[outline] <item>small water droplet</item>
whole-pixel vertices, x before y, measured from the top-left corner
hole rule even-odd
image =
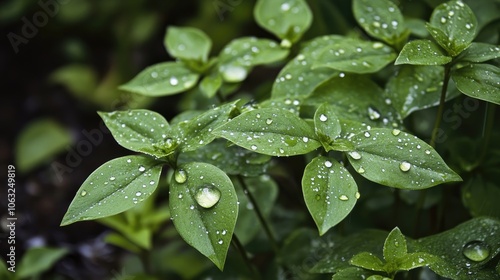
[[[83,190],[82,190],[80,194],[82,197],[86,196],[87,195],[87,191]]]
[[[425,154],[429,155],[430,153],[431,155],[431,151],[429,150],[425,150]]]
[[[183,194],[179,193],[181,194],[178,194],[178,198],[181,199],[183,198]]]
[[[360,175],[361,174],[365,173],[365,169],[363,167],[359,167],[357,171]]]
[[[140,192],[136,192],[136,194],[135,195],[139,197],[140,196],[143,194]]]
[[[223,240],[221,238],[218,242],[218,244],[222,245],[223,244]]]
[[[228,234],[227,233],[226,229],[225,231],[224,229],[221,234],[224,235]]]
[[[369,132],[365,132],[364,134],[365,138],[366,136],[367,138],[371,136]]]
[[[116,178],[113,176],[109,178],[110,181],[114,181]]]
[[[273,120],[269,118],[267,119],[266,120],[266,124],[268,124],[268,125],[272,124]]]
[[[179,169],[174,172],[174,179],[177,183],[181,184],[185,182],[186,182],[187,178],[187,172],[182,169]]]
[[[221,192],[215,187],[212,185],[203,185],[196,191],[195,195],[195,199],[198,204],[204,208],[210,208],[217,204],[219,201],[221,196]]]
[[[355,195],[356,199],[359,199],[360,197],[360,193],[358,192],[357,191]]]
[[[282,11],[288,11],[290,8],[290,4],[288,3],[283,3],[280,7]]]
[[[398,136],[399,135],[401,131],[398,129],[394,129],[393,128],[392,133],[394,136]]]
[[[330,168],[331,166],[332,168],[332,162],[328,161],[324,161],[326,162],[324,163],[326,167]]]
[[[307,137],[303,137],[303,142],[307,143],[309,140],[309,138]]]
[[[353,159],[357,160],[361,159],[361,155],[356,151],[352,151],[348,153]]]
[[[153,78],[157,78],[158,77],[158,73],[155,71],[151,73],[151,77]]]
[[[401,171],[406,172],[410,170],[411,166],[412,165],[408,162],[404,161],[400,163],[399,167]]]
[[[256,145],[252,145],[251,148],[253,150],[257,150],[258,147]]]
[[[322,114],[321,113],[319,120],[320,118],[320,121],[324,122],[328,120],[328,117],[326,115]]]
[[[144,172],[145,171],[145,167],[144,166],[140,166],[139,169],[140,172]]]
[[[477,262],[479,262],[483,261],[488,258],[490,254],[490,250],[487,244],[481,241],[471,241],[464,246],[463,251],[462,251],[464,256],[470,260]]]
[[[127,163],[131,163],[131,159],[127,159]]]
[[[347,201],[349,199],[346,195],[342,195],[338,198],[343,201]]]
[[[318,202],[319,201],[321,200],[321,195],[317,194],[316,193],[315,198]]]
[[[150,183],[150,185],[154,185],[155,183],[156,182],[152,180],[148,183]]]
[[[443,24],[447,22],[447,19],[445,17],[441,17],[440,21],[442,22],[440,23],[444,23]]]
[[[174,86],[178,85],[178,79],[175,77],[171,77],[169,81],[170,85]]]

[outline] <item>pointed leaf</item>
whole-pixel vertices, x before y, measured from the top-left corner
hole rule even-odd
[[[318,228],[320,236],[324,234],[331,228],[343,220],[352,210],[359,196],[356,183],[348,170],[333,158],[323,157],[317,157],[306,166],[302,180],[302,187],[305,203]]]
[[[19,264],[18,270],[16,271],[16,275],[21,279],[39,276],[48,270],[57,262],[68,253],[68,249],[64,248],[37,247],[36,247],[29,249],[24,255]]]
[[[382,43],[365,41],[358,39],[350,38],[346,38],[338,43],[323,49],[316,62],[314,63],[313,68],[324,67],[328,67],[336,70],[357,73],[373,73],[378,71],[394,60],[397,56],[393,49]]]
[[[172,177],[169,194],[169,204],[174,226],[185,241],[211,260],[219,269],[223,271],[227,253],[232,237],[238,213],[238,199],[232,183],[225,173],[213,165],[202,163],[192,162],[178,167],[184,171],[186,176],[182,181],[176,175]]]
[[[314,131],[309,124],[292,113],[286,110],[281,110],[277,108],[263,108],[246,112],[233,119],[215,130],[214,134],[233,142],[238,145],[245,148],[256,152],[273,156],[290,156],[308,153],[319,147],[320,143],[316,140]]]
[[[392,130],[383,128],[376,128],[359,133],[350,138],[356,150],[349,152],[348,159],[355,170],[364,177],[374,182],[391,187],[405,189],[423,189],[447,182],[461,181],[461,178],[454,171],[450,169],[435,150],[429,145],[415,136],[409,134],[396,129]]]
[[[452,58],[446,55],[440,47],[435,43],[429,40],[424,39],[422,40],[415,40],[408,43],[404,46],[400,53],[395,62],[396,65],[402,64],[423,65],[443,65],[451,62]]]
[[[229,82],[241,82],[246,78],[252,67],[259,65],[268,64],[284,59],[288,54],[288,50],[280,48],[280,46],[273,41],[268,39],[260,39],[252,37],[243,37],[231,41],[221,52],[219,56],[219,71],[224,81]]]
[[[214,97],[219,89],[221,88],[222,84],[222,77],[217,73],[218,74],[206,76],[202,81],[201,81],[199,86],[201,91],[205,94],[206,97],[210,98]]]
[[[471,97],[486,101],[500,105],[500,68],[487,64],[471,64],[471,65],[458,69],[452,72],[452,78],[459,90],[463,93]]]
[[[176,145],[172,139],[175,135],[171,131],[168,123],[163,116],[153,111],[142,109],[135,109],[137,110],[117,111],[108,113],[104,112],[98,112],[104,122],[111,132],[116,141],[122,146],[130,150],[147,154],[158,157],[163,157],[173,153]]]
[[[200,61],[201,62],[206,62],[211,48],[212,43],[209,37],[199,29],[190,27],[179,27],[171,26],[167,28],[164,44],[167,50],[172,57],[188,60]]]
[[[476,62],[476,63],[483,62],[494,59],[500,57],[500,46],[493,45],[484,43],[474,42],[466,50],[461,53],[459,57],[459,61]]]
[[[374,271],[384,272],[385,271],[384,264],[379,258],[371,253],[367,252],[362,252],[352,257],[350,261],[350,264],[356,266],[366,269]]]
[[[112,160],[104,164],[94,171],[85,181],[79,189],[62,220],[61,225],[68,225],[75,222],[80,221],[96,219],[113,215],[123,212],[146,200],[155,190],[158,184],[162,168],[162,163],[145,156],[127,156]]]
[[[327,103],[324,103],[318,107],[315,113],[314,118],[315,131],[320,141],[325,148],[329,144],[341,134],[341,126],[338,118],[335,113],[335,108]]]
[[[272,33],[279,38],[288,41],[288,43],[284,45],[287,46],[299,40],[304,32],[309,28],[312,22],[312,13],[305,0],[271,0],[258,0],[255,6],[254,15],[256,22],[263,28]]]
[[[409,33],[404,24],[403,16],[396,4],[388,0],[353,0],[353,12],[356,20],[367,33],[376,38],[380,39],[393,46],[400,42],[405,41]]]
[[[197,82],[199,75],[193,72],[181,63],[175,62],[165,62],[150,66],[142,71],[129,82],[121,86],[120,89],[131,92],[154,97],[170,95],[185,91],[193,87]]]
[[[407,255],[407,246],[405,236],[401,232],[398,227],[395,227],[389,234],[386,239],[384,243],[383,254],[385,259],[387,263],[398,263],[398,261]]]
[[[452,56],[456,56],[466,49],[470,44],[476,35],[477,21],[475,16],[471,9],[463,2],[459,0],[444,3],[436,7],[431,15],[430,22],[427,26],[430,33],[439,44]]]

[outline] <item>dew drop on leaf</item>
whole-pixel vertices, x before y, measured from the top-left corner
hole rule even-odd
[[[401,131],[398,129],[394,129],[393,128],[392,133],[394,136],[398,136],[399,135]]]
[[[273,120],[269,118],[266,120],[266,124],[270,125],[271,123],[272,125]]]
[[[140,166],[139,169],[140,172],[144,172],[145,171],[145,167],[144,166]]]
[[[83,190],[82,190],[80,194],[82,197],[86,196],[87,195],[87,191]]]
[[[324,163],[326,167],[330,168],[331,166],[332,168],[332,162],[328,161],[324,161],[326,162]]]
[[[221,195],[221,193],[215,186],[211,185],[203,185],[196,191],[195,195],[195,199],[196,201],[201,207],[206,208],[210,208],[217,204],[219,202]]]
[[[361,159],[361,155],[356,151],[352,151],[348,153],[353,159],[357,160]]]
[[[140,192],[136,192],[136,194],[135,195],[139,197],[140,196],[143,194]]]
[[[175,77],[171,77],[169,81],[170,85],[175,86],[178,84],[178,79]]]
[[[326,115],[322,114],[320,116],[320,121],[324,122],[328,120],[328,117]]]
[[[113,176],[109,178],[110,181],[114,181],[116,178]]]
[[[360,175],[361,174],[365,173],[365,169],[363,167],[359,167],[357,171]]]
[[[187,173],[183,169],[179,169],[174,172],[174,179],[177,183],[181,184],[185,182],[186,182],[187,178]]]
[[[338,198],[343,201],[347,201],[349,199],[346,195],[342,195]]]
[[[378,120],[381,116],[381,115],[379,111],[372,107],[368,107],[368,115],[371,121],[372,120]]]
[[[357,191],[355,195],[356,199],[359,199],[360,197],[360,193],[358,192]]]
[[[489,257],[490,251],[488,245],[481,241],[471,241],[464,246],[463,251],[462,251],[464,256],[468,259],[472,261],[479,262],[484,260]]]
[[[408,162],[404,161],[400,163],[399,167],[401,171],[406,172],[410,170],[411,166],[412,165]]]

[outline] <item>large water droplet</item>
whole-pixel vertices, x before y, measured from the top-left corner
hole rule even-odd
[[[186,182],[187,178],[187,173],[183,169],[179,169],[174,172],[174,178],[176,182],[181,184],[185,182]]]
[[[399,135],[401,131],[398,129],[394,129],[393,128],[392,133],[394,136],[398,136]]]
[[[220,191],[215,187],[212,185],[204,185],[198,189],[195,194],[195,199],[198,204],[204,208],[210,208],[212,207],[219,202],[221,195]]]
[[[222,69],[222,75],[224,80],[228,82],[240,82],[244,80],[247,76],[248,73],[246,69],[240,66],[236,66],[230,65],[228,66],[223,66]]]
[[[357,160],[361,159],[361,155],[356,151],[352,151],[348,153],[353,159]]]
[[[465,245],[462,252],[463,252],[464,256],[470,260],[477,262],[483,261],[484,260],[488,258],[490,253],[490,250],[487,244],[481,241],[471,241]]]
[[[399,167],[401,171],[406,172],[410,170],[411,166],[412,165],[408,162],[404,161],[400,163]]]

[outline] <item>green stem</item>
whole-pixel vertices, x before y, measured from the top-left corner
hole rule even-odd
[[[493,130],[493,127],[495,119],[495,113],[496,105],[492,103],[487,103],[486,112],[485,123],[484,123],[482,139],[483,144],[482,145],[482,150],[479,158],[476,165],[477,166],[485,159],[489,146],[491,138],[491,134]]]
[[[261,279],[260,275],[258,273],[248,257],[247,253],[245,249],[235,234],[234,234],[232,239],[232,243],[231,243],[234,247],[239,253],[242,257],[249,270],[253,275],[254,279]]]
[[[438,110],[431,138],[429,145],[435,149],[436,144],[436,140],[440,127],[445,104],[448,85],[449,84],[451,68],[452,64],[450,63],[444,66],[444,74]],[[425,190],[420,191],[416,206],[415,223],[414,233],[415,237],[418,236],[418,232],[420,227],[420,219],[422,212],[423,206],[425,202],[427,193],[427,189],[423,189]]]
[[[248,198],[252,204],[258,217],[259,221],[261,224],[271,244],[273,251],[277,254],[279,250],[277,243],[259,207],[253,195],[248,188],[246,184],[246,183],[241,175],[237,176],[239,182]]]

